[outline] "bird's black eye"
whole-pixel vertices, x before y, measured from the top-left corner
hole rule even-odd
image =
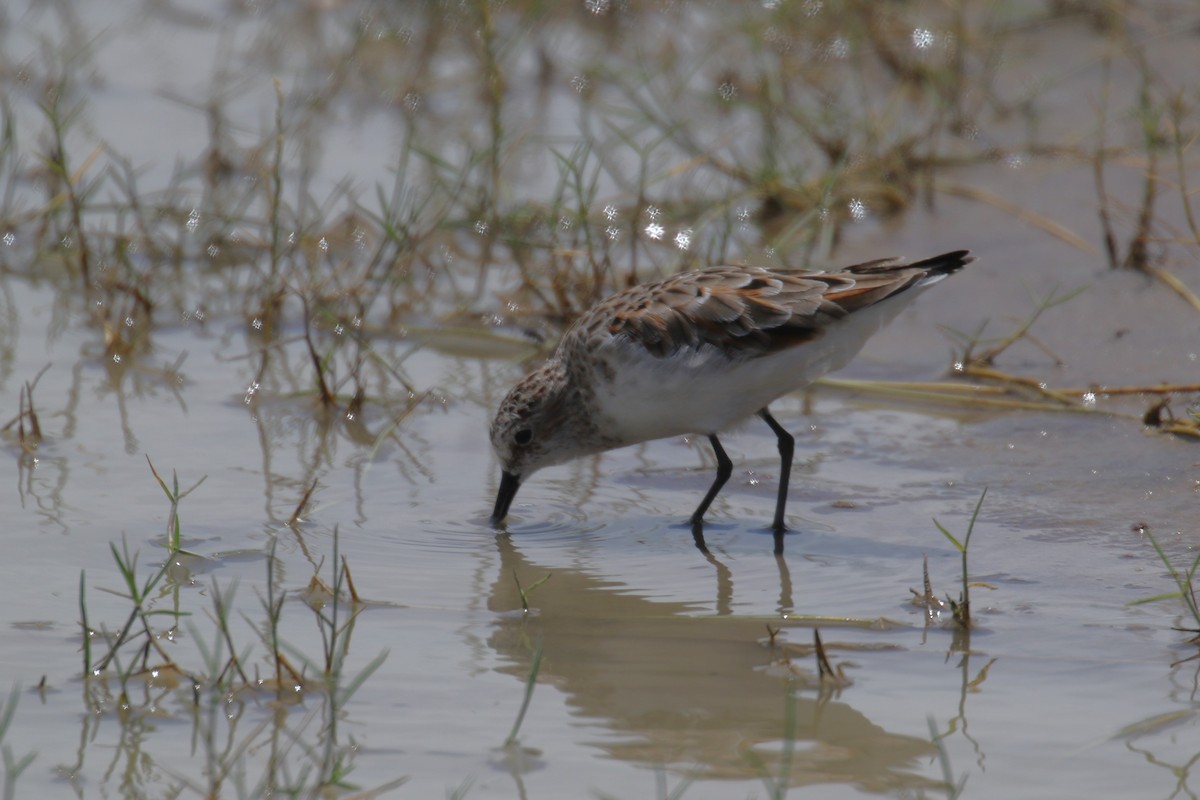
[[[519,445],[527,445],[531,440],[533,435],[531,430],[527,428],[524,428],[517,431],[514,436],[515,443]]]

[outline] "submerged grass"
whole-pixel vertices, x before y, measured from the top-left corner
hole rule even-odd
[[[241,613],[260,645],[238,644],[230,612],[236,607],[236,583],[226,588],[213,579],[207,631],[194,612],[182,607],[177,577],[183,537],[178,504],[203,482],[181,492],[177,476],[170,487],[154,472],[170,503],[167,559],[145,579],[139,575],[138,556],[114,544],[111,551],[125,590],[115,593],[131,602],[131,611],[115,637],[108,634],[88,609],[85,572],[79,577],[85,695],[95,714],[116,711],[124,726],[141,725],[162,714],[190,721],[205,758],[202,770],[185,772],[169,761],[149,762],[151,773],[178,792],[186,789],[204,796],[258,797],[283,791],[296,797],[359,790],[350,780],[356,747],[340,733],[352,699],[388,657],[386,649],[349,673],[350,647],[362,602],[354,588],[348,563],[339,554],[337,529],[332,534],[334,571],[328,584],[316,573],[302,596],[319,633],[322,649],[316,659],[288,642],[282,631],[289,592],[280,588],[279,564],[273,546],[267,557],[266,595],[261,598],[262,618],[258,622]],[[238,748],[218,744],[221,739],[231,743],[238,732],[238,722],[249,707],[262,720],[250,726]],[[254,752],[264,746],[272,752],[261,776],[246,783]],[[99,637],[108,642],[106,655],[92,662],[92,640]],[[403,778],[367,790],[363,796],[376,796],[405,782]],[[265,655],[270,677],[259,677],[258,667]],[[110,694],[110,680],[115,678],[121,691],[114,699]],[[124,785],[123,791],[141,794],[145,786]],[[300,713],[305,701],[317,705],[314,711]],[[172,600],[172,608],[156,608],[165,597]]]

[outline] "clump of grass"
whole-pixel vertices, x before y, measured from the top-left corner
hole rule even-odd
[[[536,589],[552,577],[552,573],[548,573],[527,587],[523,587],[520,581],[515,569],[512,574],[518,590],[521,602],[523,614],[528,615],[530,611],[529,600],[529,595]]]
[[[154,477],[168,499],[170,506],[167,523],[166,537],[170,558],[179,553],[185,553],[182,547],[182,526],[179,514],[179,506],[182,500],[202,485],[208,476],[203,476],[194,484],[186,490],[180,490],[178,475],[172,470],[172,484],[169,488],[165,481],[158,473],[148,455],[147,462]]]
[[[85,179],[86,175],[99,153],[95,149],[78,168],[71,165],[71,155],[66,146],[66,130],[83,112],[82,100],[65,109],[64,104],[70,102],[71,90],[64,78],[46,87],[40,107],[49,127],[49,140],[41,157],[44,169],[53,179],[50,186],[54,192],[48,203],[48,210],[65,206],[66,222],[60,224],[56,234],[66,261],[78,269],[84,294],[90,294],[93,288],[91,270],[92,253],[89,244],[89,229],[84,223],[85,210],[90,198],[99,186],[98,179]]]
[[[280,589],[279,564],[273,546],[267,557],[267,590],[262,599],[263,621],[246,620],[254,629],[272,676],[260,678],[252,645],[238,644],[232,618],[237,585],[224,588],[214,579],[211,587],[210,632],[203,630],[193,612],[181,607],[180,593],[168,591],[173,568],[183,550],[184,533],[178,505],[203,482],[182,491],[177,476],[168,484],[151,465],[154,476],[168,498],[167,557],[161,566],[142,578],[137,553],[131,554],[127,543],[111,549],[125,588],[117,593],[133,606],[118,632],[110,637],[88,609],[85,572],[80,575],[80,605],[87,698],[95,710],[118,709],[122,725],[137,726],[145,715],[174,714],[170,698],[175,687],[186,689],[187,700],[179,696],[179,712],[192,719],[207,760],[202,786],[195,777],[176,774],[172,766],[146,761],[146,766],[178,789],[187,788],[205,796],[219,796],[231,784],[244,796],[263,796],[284,790],[317,793],[355,789],[349,779],[356,747],[339,733],[350,701],[388,656],[384,650],[351,675],[347,670],[355,624],[364,605],[355,587],[348,562],[340,555],[337,528],[333,532],[332,576],[322,580],[319,565],[304,595],[322,641],[317,658],[288,644],[282,630],[289,591]],[[290,708],[306,698],[317,698],[319,714],[308,714],[297,727],[286,713],[273,713],[237,749],[218,745],[218,728],[231,727],[226,739],[231,742],[238,714],[230,714],[231,707],[243,708],[265,694],[279,710]],[[254,785],[245,786],[246,759],[260,736],[266,745],[282,736],[297,746],[267,761],[265,772]],[[180,641],[193,641],[199,664],[185,665],[190,656],[180,652]],[[109,644],[104,656],[93,662],[93,639],[101,635]],[[109,672],[114,673],[121,689],[115,699],[109,695]],[[321,722],[313,740],[304,730],[315,717]],[[403,783],[402,778],[368,791],[380,793]],[[173,608],[156,607],[165,594],[174,598]],[[181,621],[186,622],[187,637],[178,636]],[[134,688],[145,686],[144,698],[139,701]]]
[[[958,601],[947,595],[947,601],[950,607],[955,624],[963,630],[971,629],[973,623],[972,619],[969,592],[970,585],[968,563],[968,549],[978,515],[987,493],[986,487],[976,504],[969,522],[966,533],[961,541],[934,517],[933,522],[937,528],[961,555],[961,590]]]
[[[1172,87],[1148,64],[1144,49],[1134,44],[1129,33],[1122,30],[1121,44],[1140,79],[1134,114],[1141,134],[1140,160],[1144,162],[1140,203],[1136,211],[1115,206],[1105,184],[1105,166],[1115,153],[1105,146],[1111,78],[1111,56],[1106,55],[1103,63],[1104,77],[1099,113],[1098,142],[1092,162],[1104,248],[1110,267],[1136,270],[1156,279],[1177,294],[1195,310],[1200,311],[1200,295],[1162,265],[1170,245],[1200,245],[1200,230],[1192,206],[1188,181],[1187,151],[1196,139],[1184,133],[1192,109],[1186,102],[1186,91]],[[1155,207],[1161,203],[1163,187],[1177,187],[1180,205],[1192,238],[1190,243],[1186,234],[1171,230],[1161,219]],[[1132,230],[1123,254],[1119,243],[1120,239],[1114,219],[1119,214],[1132,218]],[[1174,179],[1164,174],[1160,166],[1162,151],[1167,150],[1175,165]]]
[[[97,633],[107,633],[88,628],[84,580],[85,572],[81,570],[80,603],[83,612],[84,662],[85,678],[99,675],[116,662],[119,654],[128,644],[142,639],[142,644],[134,652],[138,657],[131,661],[129,670],[119,672],[123,686],[135,671],[149,671],[149,657],[154,653],[169,665],[173,663],[171,657],[165,650],[152,624],[154,618],[164,615],[177,622],[183,613],[171,610],[154,610],[152,601],[156,597],[155,590],[172,567],[172,558],[167,558],[160,568],[143,581],[138,579],[138,555],[129,551],[127,541],[123,541],[119,550],[115,543],[110,543],[110,550],[126,591],[103,589],[105,591],[128,599],[132,605],[130,612],[105,654],[97,663],[91,665],[89,639]]]
[[[154,677],[167,672],[189,677],[188,672],[176,664],[172,656],[163,645],[164,637],[155,625],[160,617],[171,620],[171,634],[189,613],[180,609],[177,583],[169,593],[174,601],[174,608],[155,609],[155,601],[162,596],[161,586],[170,576],[181,556],[196,556],[182,548],[182,526],[179,508],[180,502],[205,481],[203,477],[187,490],[180,490],[178,476],[173,473],[170,487],[146,457],[151,472],[170,503],[165,536],[167,555],[160,567],[144,580],[138,578],[138,553],[131,553],[124,538],[120,549],[110,542],[110,549],[125,590],[102,590],[128,599],[132,605],[129,614],[115,636],[109,636],[104,629],[96,630],[90,626],[86,594],[86,570],[81,570],[79,590],[84,680],[99,679],[111,667],[115,667],[121,686],[121,702],[128,704],[128,688],[131,680],[138,674]],[[108,651],[97,661],[92,663],[92,640],[99,634],[109,642]],[[133,658],[123,665],[120,655],[133,648]],[[191,678],[193,684],[199,686],[195,678]]]

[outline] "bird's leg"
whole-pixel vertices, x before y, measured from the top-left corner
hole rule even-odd
[[[703,536],[703,517],[711,504],[732,473],[732,463],[715,434],[710,434],[708,437],[717,460],[717,473],[713,482],[705,496],[691,517],[692,530],[696,546],[703,552],[708,553]]]
[[[772,529],[775,535],[775,551],[777,555],[783,553],[783,535],[786,529],[784,518],[790,474],[794,450],[794,437],[784,429],[770,413],[768,408],[764,407],[757,413],[768,425],[777,436],[781,465],[776,509]]]

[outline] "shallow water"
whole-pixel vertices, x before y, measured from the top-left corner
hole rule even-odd
[[[33,392],[45,439],[28,455],[8,430],[7,567],[0,595],[7,638],[0,675],[22,690],[4,746],[37,756],[16,781],[18,795],[160,796],[183,784],[193,793],[254,794],[260,783],[312,786],[328,745],[347,760],[346,783],[368,788],[405,778],[388,796],[602,796],[773,797],[819,785],[820,797],[942,796],[944,764],[970,797],[1194,797],[1200,668],[1192,661],[1178,601],[1130,604],[1174,589],[1144,530],[1181,566],[1195,558],[1200,450],[1139,424],[1149,397],[1103,403],[1127,415],[984,409],[821,387],[780,400],[772,411],[798,437],[784,559],[774,558],[768,530],[778,471],[773,435],[754,420],[724,438],[736,473],[710,512],[705,558],[683,523],[709,483],[713,461],[703,440],[656,441],[539,473],[519,494],[505,534],[486,524],[499,475],[485,437],[493,406],[526,367],[515,362],[524,349],[429,306],[371,330],[370,347],[381,363],[403,366],[414,396],[372,372],[371,399],[353,422],[316,412],[303,347],[286,350],[284,378],[253,391],[260,340],[237,311],[155,317],[151,349],[114,364],[85,299],[64,295],[50,265],[23,263],[20,239],[5,257],[1,388],[6,420],[17,414],[21,387],[48,365]],[[971,166],[952,175],[1066,224],[1097,250],[1075,248],[991,206],[939,195],[935,207],[850,228],[835,261],[971,247],[981,260],[930,292],[869,345],[845,376],[875,379],[943,379],[953,350],[939,327],[1007,333],[1052,291],[1087,290],[1045,313],[1033,330],[1055,357],[1024,341],[1001,357],[1004,368],[1068,387],[1196,382],[1200,313],[1145,275],[1108,270],[1100,254],[1090,165],[1066,159]],[[162,644],[186,669],[205,674],[203,651],[218,649],[213,597],[229,597],[231,635],[252,676],[272,675],[263,640],[268,567],[284,597],[280,635],[308,680],[320,669],[321,633],[303,599],[314,573],[328,581],[343,558],[364,605],[353,625],[343,686],[383,652],[386,658],[334,715],[315,680],[289,706],[273,691],[194,703],[189,684],[131,677],[121,699],[118,663],[101,679],[81,680],[80,581],[91,628],[114,634],[131,609],[111,549],[135,551],[143,579],[166,559],[169,505],[147,464],[195,490],[180,503],[183,557],[149,604],[189,614]],[[165,178],[175,157],[197,160],[206,146],[201,112],[187,112],[147,139],[141,109],[169,106],[169,91],[203,102],[205,87],[186,66],[211,68],[225,36],[268,37],[273,23],[307,45],[270,66],[300,86],[318,82],[320,32],[353,21],[313,6],[316,32],[304,39],[297,19],[264,7],[230,21],[150,9],[138,23],[122,8],[105,24],[67,3],[84,29],[104,28],[92,52],[99,77],[86,116],[98,135],[148,165],[148,187]],[[308,133],[323,144],[314,186],[372,179],[391,162],[400,125],[375,107]],[[969,552],[975,629],[965,636],[912,602],[926,557],[935,594],[958,596],[961,558],[932,521],[961,536],[986,487]],[[269,131],[273,102],[266,73],[249,74],[226,110],[246,129]],[[1076,70],[1054,88],[1047,130],[1075,130],[1095,70]],[[1039,58],[1048,42],[1074,43],[1081,63],[1094,64],[1094,37],[1059,21],[1026,41]],[[809,647],[814,626],[851,683],[839,689],[819,685]],[[12,9],[6,39],[63,29],[67,15]],[[1195,34],[1179,33],[1154,53],[1190,76]],[[1194,245],[1166,264],[1186,284],[1200,289]],[[38,130],[27,89],[8,83],[22,130]],[[1109,192],[1136,198],[1141,174],[1135,166],[1110,176]],[[536,685],[516,743],[506,747],[536,655]],[[1183,230],[1182,210],[1164,200],[1162,224]],[[287,524],[310,485],[315,489],[297,524]],[[1025,62],[999,76],[1020,84]],[[448,268],[439,279],[470,282]],[[93,143],[80,133],[81,161]],[[501,307],[487,298],[472,313]]]

